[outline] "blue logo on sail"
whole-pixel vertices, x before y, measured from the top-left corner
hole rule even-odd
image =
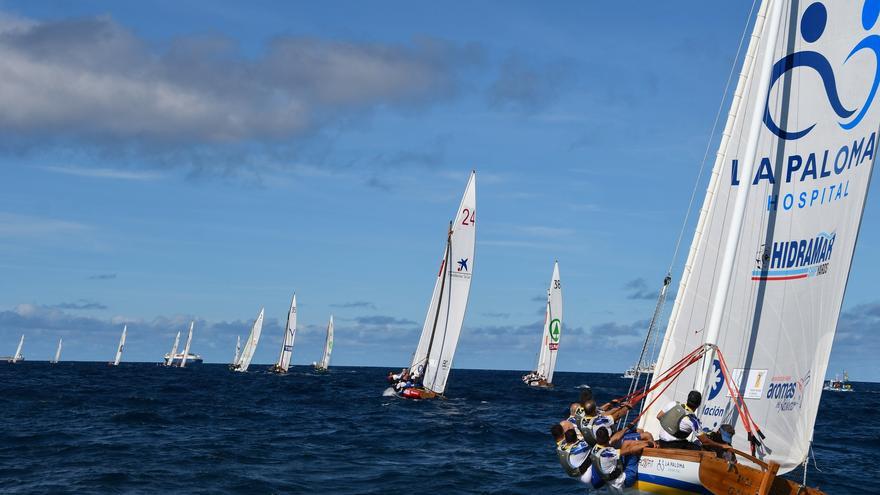
[[[867,50],[873,52],[876,66],[871,88],[865,102],[852,120],[846,121],[857,111],[845,108],[839,97],[834,71],[828,59],[819,52],[807,50],[792,53],[775,63],[772,70],[770,85],[771,90],[779,79],[788,72],[797,68],[811,68],[821,79],[830,107],[841,120],[839,124],[841,128],[848,130],[855,128],[863,119],[873,102],[880,80],[880,36],[872,33],[859,42],[851,51],[844,62],[848,62],[854,54]],[[828,15],[826,7],[819,1],[810,5],[805,11],[801,19],[800,28],[801,37],[809,44],[818,40],[824,32]],[[774,120],[770,112],[770,91],[765,102],[764,122],[770,131],[782,139],[795,140],[805,136],[818,124],[814,123],[800,130],[792,131],[780,128]],[[863,6],[861,24],[867,32],[874,27],[880,15],[880,0],[866,0]]]

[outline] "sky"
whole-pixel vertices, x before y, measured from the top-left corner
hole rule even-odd
[[[553,261],[558,259],[564,288],[565,316],[559,371],[620,372],[636,361],[661,282],[671,264],[676,287],[696,216],[690,216],[678,258],[672,256],[707,146],[714,155],[713,124],[751,7],[751,2],[680,2],[673,11],[663,2],[487,2],[434,5],[405,2],[191,2],[0,2],[0,322],[0,354],[11,354],[23,332],[27,359],[50,359],[59,337],[64,337],[64,360],[111,360],[123,323],[129,327],[126,361],[158,361],[190,319],[196,322],[193,350],[210,362],[230,362],[237,335],[244,337],[261,307],[266,307],[266,325],[254,362],[271,364],[278,354],[290,296],[298,294],[300,326],[293,363],[318,361],[329,315],[336,321],[335,365],[404,366],[415,348],[451,219],[471,169],[477,170],[478,230],[473,286],[455,367],[527,370],[534,366]],[[828,373],[846,368],[854,380],[880,380],[875,358],[880,342],[880,299],[873,288],[880,269],[871,256],[880,242],[880,199],[870,193]],[[705,188],[705,174],[698,186],[697,205]]]

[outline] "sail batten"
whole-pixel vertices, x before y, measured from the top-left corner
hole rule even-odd
[[[699,345],[716,343],[733,376],[723,377],[719,361],[711,356],[699,367],[688,369],[659,398],[643,417],[642,427],[657,432],[656,410],[672,400],[682,401],[691,389],[704,389],[704,404],[698,412],[706,428],[739,421],[732,399],[724,386],[725,379],[737,385],[755,422],[767,437],[758,457],[779,463],[783,474],[798,466],[808,453],[825,373],[845,291],[876,154],[879,121],[872,94],[880,78],[877,53],[864,44],[879,33],[878,13],[864,2],[783,2],[776,0],[762,3],[743,66],[658,360],[657,369],[662,372]],[[745,434],[734,436],[734,447],[749,450]]]

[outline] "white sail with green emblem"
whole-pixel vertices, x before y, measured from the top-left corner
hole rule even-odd
[[[562,326],[562,292],[558,266],[556,261],[548,292],[544,327],[536,372],[537,376],[544,379],[548,384],[552,383],[553,375],[555,370]]]

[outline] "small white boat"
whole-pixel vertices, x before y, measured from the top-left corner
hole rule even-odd
[[[119,366],[122,356],[123,351],[125,344],[127,332],[127,325],[125,325],[122,332],[120,339],[115,357],[113,362],[109,363],[112,366]]]
[[[531,387],[548,388],[553,387],[552,383],[560,340],[562,325],[562,291],[558,265],[559,261],[555,262],[550,284],[547,293],[546,309],[541,342],[538,355],[538,361],[535,369],[522,377],[523,382]]]
[[[296,334],[297,308],[296,295],[294,292],[288,314],[287,323],[285,327],[285,332],[282,341],[281,351],[277,363],[269,370],[276,373],[285,373],[288,371],[292,357],[292,352]]]
[[[233,371],[240,372],[246,372],[253,358],[261,334],[264,317],[264,308],[261,308],[258,316],[252,326],[251,331],[245,343],[244,348],[236,360],[230,367]]]
[[[853,392],[854,390],[849,381],[848,374],[845,370],[843,373],[843,377],[841,380],[840,376],[835,376],[835,378],[826,382],[822,390],[828,391],[835,392]]]
[[[22,335],[18,344],[15,354],[12,356],[8,356],[3,358],[7,363],[14,364],[24,360],[24,357],[22,353],[24,339],[24,335]]]
[[[334,344],[334,322],[333,317],[331,314],[327,330],[327,334],[321,362],[314,363],[315,370],[323,372],[328,371],[330,359]]]

